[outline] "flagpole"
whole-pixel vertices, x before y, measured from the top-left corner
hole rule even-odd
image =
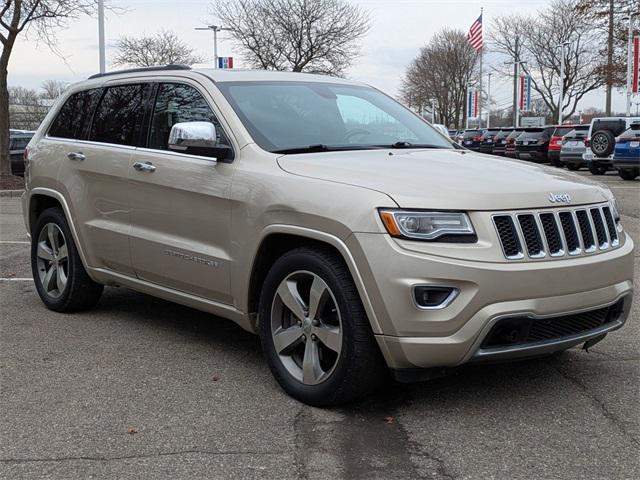
[[[482,111],[483,81],[482,83],[483,75],[483,58],[484,46],[484,42],[482,39],[482,43],[480,51],[480,63],[479,67],[480,71],[479,87],[478,110],[478,127],[482,130]],[[482,23],[482,34],[484,37],[484,28],[483,7],[481,7],[481,16],[480,16]]]

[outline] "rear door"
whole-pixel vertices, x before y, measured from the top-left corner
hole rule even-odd
[[[83,242],[83,248],[89,265],[95,268],[104,268],[124,274],[133,275],[129,250],[130,206],[128,172],[132,153],[139,142],[144,101],[150,87],[142,83],[113,85],[87,92],[84,101],[78,101],[74,108],[61,118],[61,124],[82,120],[75,134],[78,139],[71,145],[66,145],[62,166],[58,175],[59,182],[63,184],[78,232]]]
[[[134,152],[133,164],[149,165],[143,171],[131,167],[129,173],[131,181],[131,212],[132,228],[130,236],[131,256],[137,277],[150,282],[223,303],[232,303],[230,292],[230,248],[233,240],[229,233],[231,210],[229,196],[234,165],[210,158],[167,150],[171,126],[181,122],[203,121],[215,124],[219,144],[231,145],[215,112],[213,100],[200,85],[185,79],[156,84],[152,110],[147,123],[149,133],[145,147]]]

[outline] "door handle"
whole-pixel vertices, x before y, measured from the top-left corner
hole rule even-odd
[[[144,163],[140,162],[136,162],[133,164],[133,168],[138,171],[151,173],[155,171],[156,167],[150,162],[146,162]]]
[[[82,152],[70,152],[68,153],[67,154],[67,158],[70,160],[79,161],[83,161],[87,158],[86,157]]]

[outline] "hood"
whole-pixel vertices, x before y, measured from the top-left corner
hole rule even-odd
[[[549,201],[550,194],[570,194],[572,205],[602,202],[610,199],[610,192],[595,182],[566,171],[521,161],[457,150],[434,149],[430,150],[374,150],[313,153],[281,156],[277,159],[280,167],[291,174],[358,186],[387,194],[401,207],[406,208],[466,210],[501,210],[549,207],[562,205]]]

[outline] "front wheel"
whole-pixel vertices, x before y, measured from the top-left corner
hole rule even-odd
[[[42,213],[37,220],[32,232],[31,255],[32,274],[38,294],[47,308],[59,312],[73,312],[91,308],[98,302],[103,290],[103,286],[93,281],[86,272],[83,265],[64,214],[59,208],[49,208]]]
[[[640,169],[629,168],[627,169],[619,169],[618,172],[620,177],[625,180],[635,180],[640,174]]]
[[[573,164],[569,163],[565,165],[567,166],[567,168],[571,171],[579,171],[580,169],[580,165],[578,164]]]
[[[260,302],[260,334],[262,346],[271,371],[282,388],[292,397],[313,406],[328,406],[348,402],[362,397],[377,387],[386,374],[383,361],[356,288],[347,267],[338,255],[320,248],[300,248],[287,253],[276,261],[265,279]]]
[[[600,164],[595,161],[591,161],[589,165],[589,169],[592,174],[595,175],[603,175],[608,171],[608,167],[609,166]]]

